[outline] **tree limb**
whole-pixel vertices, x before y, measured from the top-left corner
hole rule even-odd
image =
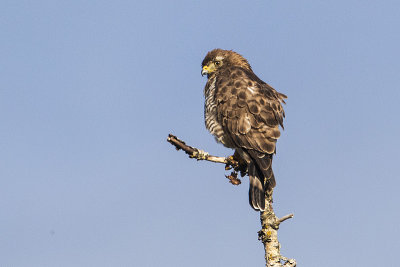
[[[260,241],[264,244],[266,265],[268,267],[295,267],[297,262],[293,259],[289,259],[281,255],[280,250],[281,246],[278,240],[278,231],[280,224],[284,221],[293,217],[295,215],[291,214],[287,215],[281,218],[277,218],[274,212],[272,205],[272,190],[266,194],[266,209],[264,212],[260,212],[260,217],[262,228],[258,233]]]
[[[242,177],[246,175],[246,170],[247,166],[233,155],[229,157],[223,157],[213,156],[206,152],[202,150],[186,145],[186,143],[175,136],[169,133],[167,140],[170,143],[178,150],[182,149],[185,153],[189,155],[190,158],[194,158],[198,160],[204,160],[213,162],[217,163],[221,163],[225,164],[225,170],[235,169],[230,175],[224,177],[228,178],[233,185],[237,185],[241,184],[241,180],[237,177],[239,171]]]
[[[281,246],[278,240],[277,234],[280,224],[287,219],[293,218],[293,214],[286,215],[281,218],[277,218],[272,207],[272,199],[273,189],[269,192],[266,192],[265,202],[266,204],[266,209],[264,212],[260,212],[260,217],[262,228],[258,233],[258,239],[264,244],[266,265],[268,267],[296,267],[296,261],[293,259],[288,259],[280,254],[280,250]],[[225,169],[228,170],[233,168],[235,170],[227,177],[233,185],[238,185],[242,182],[236,177],[239,171],[242,177],[247,174],[247,166],[236,153],[232,156],[228,157],[223,157],[213,156],[202,150],[186,145],[184,141],[180,140],[176,136],[169,134],[167,141],[173,145],[178,150],[182,149],[190,158],[194,158],[198,160],[206,160],[212,162],[225,164]]]

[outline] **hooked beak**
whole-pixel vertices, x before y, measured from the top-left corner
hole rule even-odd
[[[201,72],[202,77],[203,76],[209,73],[209,67],[208,66],[204,66]]]

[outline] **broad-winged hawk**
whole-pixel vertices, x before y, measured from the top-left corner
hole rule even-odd
[[[283,128],[283,119],[285,115],[282,105],[286,96],[278,92],[255,75],[247,60],[236,52],[219,49],[214,49],[207,54],[202,63],[202,75],[207,74],[208,80],[204,90],[205,100],[205,125],[218,142],[229,148],[233,148],[247,164],[247,168],[250,180],[249,197],[250,205],[256,210],[265,210],[265,192],[271,190],[276,184],[272,168],[272,161],[273,155],[276,151],[275,144],[280,135],[279,125]]]

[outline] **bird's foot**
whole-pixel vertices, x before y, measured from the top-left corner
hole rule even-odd
[[[227,156],[226,161],[225,170],[229,170],[233,168],[238,165],[238,163],[235,159],[233,155],[228,157]]]

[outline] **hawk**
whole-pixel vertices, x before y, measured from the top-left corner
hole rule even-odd
[[[284,110],[282,106],[287,95],[278,92],[255,75],[248,61],[242,56],[234,51],[215,49],[207,53],[202,63],[202,75],[206,74],[208,79],[204,90],[205,100],[205,126],[218,142],[229,148],[235,149],[235,155],[239,155],[242,160],[246,163],[250,181],[249,196],[249,202],[252,208],[259,211],[265,211],[265,193],[271,191],[276,184],[272,168],[272,159],[277,150],[275,146],[280,134],[279,126],[283,127]]]

